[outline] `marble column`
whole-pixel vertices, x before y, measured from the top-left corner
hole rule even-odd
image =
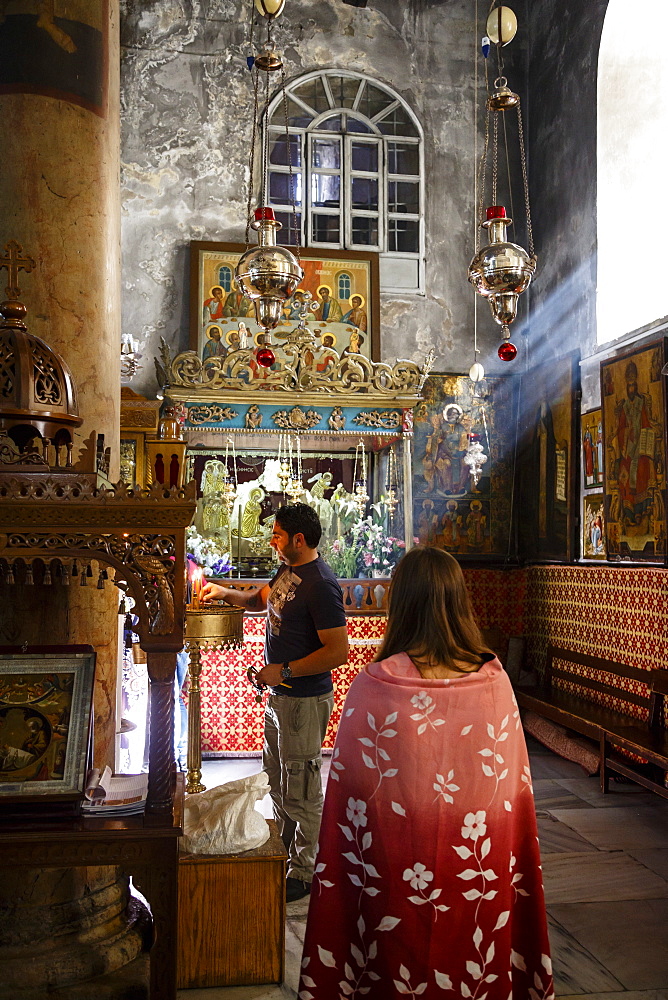
[[[38,336],[65,359],[72,372],[83,422],[74,442],[74,466],[82,450],[94,455],[96,435],[103,434],[112,454],[110,478],[118,479],[120,410],[120,200],[119,0],[17,0],[0,11],[0,116],[3,152],[0,173],[0,249],[14,239],[37,264],[30,274],[19,273],[20,298],[27,307],[27,332]],[[114,998],[148,996],[145,911],[129,904],[129,880],[115,866],[4,871],[0,883],[0,998],[56,996]],[[74,579],[69,586],[0,586],[0,641],[16,644],[90,643],[96,648],[95,717],[95,756],[97,765],[114,764],[119,593],[110,583],[103,591]],[[84,471],[94,471],[89,459]]]
[[[94,444],[96,434],[103,433],[111,452],[110,479],[118,480],[120,409],[120,193],[119,0],[55,0],[18,0],[0,15],[0,116],[3,152],[0,185],[1,222],[0,249],[12,238],[37,262],[31,274],[19,273],[20,299],[27,305],[27,328],[61,354],[73,372],[83,424],[75,435],[74,462],[86,440]],[[95,762],[114,764],[118,592],[110,585],[106,589],[69,587],[66,641],[92,643],[97,651],[95,702]],[[21,615],[0,605],[0,642],[52,642],[48,634],[35,635],[34,621],[44,620],[43,598],[23,587]],[[0,288],[6,284],[7,272],[0,272]]]

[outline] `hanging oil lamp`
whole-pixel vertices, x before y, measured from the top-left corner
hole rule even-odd
[[[303,278],[303,271],[295,255],[289,249],[276,245],[276,233],[282,226],[275,218],[273,208],[261,207],[255,210],[255,219],[251,227],[258,231],[258,246],[245,252],[237,263],[235,276],[241,290],[254,304],[257,323],[267,331],[275,328],[282,318],[283,307]]]
[[[506,214],[505,207],[496,205],[487,208],[487,217],[482,226],[489,231],[489,244],[481,249],[474,257],[469,267],[469,280],[479,294],[488,299],[494,320],[502,327],[504,342],[499,349],[501,360],[512,360],[517,354],[515,346],[509,342],[510,338],[509,325],[515,320],[519,295],[529,286],[535,270],[536,258],[530,256],[521,246],[507,241],[506,229],[512,221]]]
[[[482,466],[487,462],[488,456],[485,454],[477,434],[469,434],[467,450],[462,460],[464,464],[468,467],[473,485],[477,486],[482,474]]]
[[[363,518],[366,511],[366,506],[370,499],[367,489],[367,479],[366,456],[363,440],[361,438],[356,448],[355,455],[354,482],[353,493],[354,501],[358,511],[359,519]],[[358,479],[358,454],[360,457],[359,465],[360,475]]]
[[[279,437],[278,457],[279,469],[277,475],[281,488],[282,493],[287,497],[287,488],[291,478],[291,464],[288,458],[288,436],[281,433]]]
[[[266,132],[261,145],[261,179],[260,206],[254,210],[252,222],[250,206],[256,142],[260,121],[268,115],[270,74],[279,71],[286,110],[285,78],[281,56],[274,48],[272,38],[272,26],[275,19],[282,13],[285,0],[254,0],[255,10],[267,21],[267,39],[259,55],[255,56],[253,62],[255,73],[253,126],[249,164],[249,191],[246,236],[247,249],[236,264],[235,275],[240,290],[253,302],[257,322],[265,331],[263,342],[256,353],[257,364],[269,368],[276,361],[268,333],[280,323],[284,306],[303,278],[303,272],[297,256],[291,251],[277,244],[276,235],[282,227],[275,217],[273,209],[266,207],[269,149]],[[258,109],[259,72],[265,73],[265,103],[261,116]],[[248,238],[250,227],[258,232],[258,247],[250,248]],[[295,209],[292,167],[290,162],[290,184],[293,213]],[[288,151],[290,147],[289,124],[286,111],[285,130]],[[251,40],[252,44],[253,19],[251,19]]]
[[[393,523],[395,511],[399,503],[398,494],[399,489],[397,479],[395,448],[391,446],[388,457],[388,476],[386,484],[386,497],[385,502],[388,512],[389,522],[390,528]]]
[[[491,42],[495,43],[499,73],[486,102],[485,141],[476,176],[477,223],[475,233],[475,252],[468,269],[468,279],[480,295],[488,299],[494,321],[501,326],[503,341],[497,350],[500,360],[511,361],[517,356],[517,348],[510,341],[510,325],[516,318],[519,295],[530,285],[536,266],[531,221],[520,97],[510,89],[506,77],[502,75],[503,63],[501,49],[511,41],[517,29],[517,22],[513,11],[506,7],[498,7],[491,12],[486,25],[487,35],[483,41],[483,55],[487,58]],[[498,200],[499,126],[501,122],[505,145],[505,162],[509,163],[506,122],[501,116],[510,109],[516,109],[517,127],[529,251],[508,239],[507,230],[512,221]],[[491,186],[491,201],[482,217],[485,200],[485,174],[490,146],[492,155]],[[479,247],[479,228],[487,229],[490,240],[486,246]],[[512,200],[508,175],[508,193]]]
[[[224,466],[220,480],[220,503],[227,517],[228,523],[234,506],[238,491],[236,457],[234,441],[228,437],[226,444],[226,450]],[[229,459],[229,447],[232,443],[232,457],[234,476],[230,475],[229,467],[228,463]]]
[[[303,476],[300,438],[296,434],[295,458],[297,463],[293,466],[292,444],[289,440],[289,459],[290,477],[286,492],[292,503],[296,503],[301,502],[306,492],[302,482]]]

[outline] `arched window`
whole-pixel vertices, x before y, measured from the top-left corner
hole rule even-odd
[[[219,284],[227,294],[231,291],[232,283],[232,269],[228,266],[224,265],[219,268],[219,273],[218,280]]]
[[[289,148],[286,136],[282,93],[270,103],[266,126],[269,131],[269,203],[284,226],[280,239],[285,243],[295,243],[295,233],[303,246],[378,251],[381,255],[381,287],[387,290],[420,291],[423,286],[423,165],[422,128],[406,102],[392,89],[364,75],[347,71],[325,70],[299,77],[286,87],[288,111]],[[292,196],[289,182],[292,167]]]
[[[662,280],[652,279],[650,264],[657,239],[657,229],[663,222],[663,200],[668,152],[668,108],[664,97],[668,88],[668,63],[657,39],[657,28],[665,19],[665,0],[647,0],[635,5],[631,17],[625,0],[609,0],[602,32],[598,65],[597,166],[597,332],[598,342],[602,343],[651,324],[668,313],[665,287]]]
[[[351,275],[346,272],[340,272],[337,276],[338,300],[347,302],[350,297],[352,290],[352,284]]]

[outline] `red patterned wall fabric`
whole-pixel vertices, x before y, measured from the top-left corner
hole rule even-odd
[[[261,616],[252,617],[247,615],[244,622],[244,645],[242,650],[209,652],[202,657],[201,694],[201,729],[203,754],[258,754],[262,749],[264,703],[258,704],[255,699],[255,692],[247,680],[246,671],[250,665],[261,668],[263,661],[265,617]],[[324,745],[325,749],[332,750],[343,703],[352,679],[361,668],[374,657],[384,631],[385,616],[350,616],[347,620],[350,645],[349,663],[333,672],[334,692],[334,708]]]
[[[544,663],[547,646],[553,644],[576,651],[617,661],[648,670],[664,666],[668,660],[667,603],[668,571],[661,569],[626,569],[618,567],[545,566],[528,568],[525,615],[528,665],[539,671]],[[588,671],[591,675],[609,684],[643,695],[648,694],[645,686],[626,678]],[[602,693],[597,696],[607,707],[643,718],[648,714],[641,706],[630,705]],[[560,668],[574,670],[574,683],[563,685],[577,693],[577,673],[571,664],[559,663]],[[590,699],[596,695],[589,690],[586,695]],[[588,668],[577,667],[584,673]]]
[[[496,630],[505,637],[526,636],[526,667],[541,670],[549,643],[650,670],[668,662],[667,600],[668,569],[624,569],[620,567],[538,566],[522,570],[463,569],[478,622],[484,630]],[[242,650],[210,652],[203,657],[202,688],[202,749],[204,754],[258,754],[262,749],[263,710],[247,680],[245,671],[251,663],[259,669],[263,662],[265,616],[245,617],[245,643]],[[343,702],[353,676],[374,657],[384,631],[385,616],[349,616],[348,627],[351,649],[349,662],[334,673],[335,707],[323,748],[332,749]],[[643,707],[624,704],[602,693],[601,703],[618,710],[634,712],[641,719],[646,714]],[[630,680],[602,675],[600,679],[645,696],[646,687]],[[577,690],[577,675],[574,671],[573,690]],[[568,670],[569,664],[558,664]]]

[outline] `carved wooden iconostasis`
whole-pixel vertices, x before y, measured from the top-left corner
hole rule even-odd
[[[311,331],[299,326],[294,329],[294,342],[283,346],[283,359],[262,368],[254,349],[246,348],[202,362],[195,352],[184,352],[172,360],[166,352],[162,358],[166,398],[182,420],[188,447],[186,478],[197,479],[199,499],[196,525],[198,536],[217,537],[220,549],[235,566],[235,575],[266,576],[272,572],[269,538],[273,511],[287,499],[307,499],[318,511],[324,530],[323,553],[331,564],[338,558],[337,542],[365,518],[377,517],[385,534],[409,543],[413,536],[411,450],[413,406],[419,399],[427,372],[412,362],[397,362],[394,366],[332,353],[324,371],[313,351]],[[356,577],[359,569],[343,573],[344,559],[335,570],[340,577]]]

